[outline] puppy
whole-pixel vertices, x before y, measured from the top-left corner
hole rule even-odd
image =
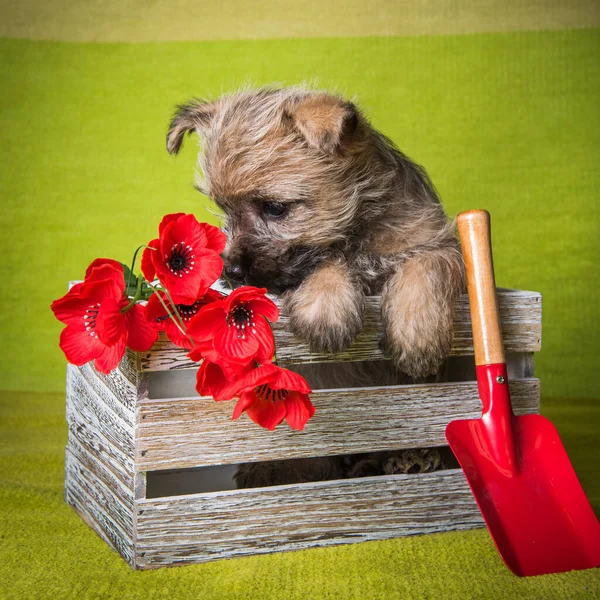
[[[224,254],[226,277],[234,282],[266,287],[270,292],[282,295],[293,333],[316,351],[338,352],[348,347],[363,327],[364,295],[380,295],[384,350],[400,371],[418,379],[436,372],[450,351],[452,340],[452,306],[463,285],[463,266],[452,223],[448,221],[434,188],[425,171],[402,154],[389,139],[373,128],[354,103],[329,93],[294,87],[251,90],[227,95],[213,101],[194,100],[177,108],[167,135],[167,150],[177,154],[187,133],[197,132],[203,142],[196,187],[223,210],[228,241]]]
[[[193,100],[177,108],[167,135],[167,151],[176,155],[186,134],[197,133],[202,140],[196,188],[221,207],[228,240],[223,256],[226,276],[232,283],[260,286],[282,296],[292,331],[315,351],[338,352],[348,347],[363,327],[364,295],[380,295],[384,350],[395,366],[391,380],[387,364],[317,365],[299,369],[313,387],[331,386],[341,378],[346,386],[406,382],[406,376],[420,380],[438,372],[452,345],[452,305],[463,287],[463,266],[452,223],[448,221],[434,188],[425,171],[402,154],[389,139],[372,127],[354,103],[326,92],[296,87],[247,90],[210,101]],[[428,455],[400,453],[363,457],[342,468],[339,458],[241,466],[236,477],[239,487],[384,473],[384,464],[400,464],[405,472],[436,469],[442,462],[435,449]]]

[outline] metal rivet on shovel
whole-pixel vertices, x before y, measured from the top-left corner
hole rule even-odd
[[[490,220],[487,211],[470,211],[457,216],[457,223],[465,262],[473,333],[477,381],[483,406],[482,418],[451,422],[446,429],[446,437],[463,470],[498,550],[507,566],[517,575],[524,576],[591,568],[600,566],[600,526],[579,482],[556,430],[550,421],[540,415],[515,416],[511,407],[507,374],[498,313],[490,240]]]

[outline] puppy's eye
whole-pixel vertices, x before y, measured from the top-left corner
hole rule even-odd
[[[288,212],[288,207],[284,204],[276,202],[264,202],[262,207],[263,215],[269,218],[278,218],[283,216]]]

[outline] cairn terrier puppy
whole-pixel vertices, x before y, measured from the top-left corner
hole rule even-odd
[[[389,139],[373,128],[355,104],[330,93],[298,88],[266,88],[227,95],[213,101],[193,100],[177,108],[167,135],[167,150],[177,154],[186,134],[197,133],[202,141],[196,187],[222,209],[228,241],[223,255],[226,278],[235,283],[266,287],[271,293],[280,294],[294,334],[319,352],[338,352],[349,346],[362,328],[365,295],[381,295],[382,347],[396,368],[389,369],[388,361],[332,365],[306,365],[298,369],[314,388],[397,383],[406,382],[406,375],[419,380],[437,372],[450,350],[452,341],[452,311],[454,300],[463,287],[463,265],[453,230],[425,171],[402,154]],[[444,464],[443,453],[435,449],[243,464],[239,466],[235,478],[238,488],[382,474],[420,472],[439,468]]]
[[[228,280],[267,288],[272,293],[281,294],[293,333],[316,351],[337,352],[349,346],[363,327],[364,295],[380,295],[384,351],[400,371],[418,379],[436,372],[450,351],[452,340],[452,307],[463,286],[463,266],[452,223],[448,220],[427,173],[398,150],[392,141],[373,128],[355,104],[331,93],[294,87],[250,90],[223,96],[213,101],[193,100],[177,108],[167,135],[167,150],[177,154],[187,133],[197,132],[203,143],[199,158],[201,172],[195,186],[223,210],[228,241],[223,256]]]

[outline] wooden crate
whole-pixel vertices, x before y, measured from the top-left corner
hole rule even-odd
[[[196,365],[188,360],[185,352],[162,338],[147,354],[128,353],[114,372],[104,377],[89,364],[82,367],[67,366],[67,417],[69,433],[66,455],[65,497],[83,519],[134,568],[144,569],[201,562],[219,558],[373,540],[482,526],[483,522],[460,468],[413,475],[390,475],[248,489],[218,491],[151,497],[153,482],[167,473],[191,481],[205,468],[223,464],[213,472],[226,471],[239,463],[446,445],[445,425],[455,419],[480,417],[481,409],[474,378],[472,341],[467,295],[458,300],[455,312],[455,333],[449,381],[442,383],[314,391],[311,397],[318,411],[301,433],[281,424],[273,433],[257,427],[246,415],[232,422],[233,403],[198,397],[194,389]],[[504,341],[509,361],[510,389],[516,414],[539,413],[540,383],[533,376],[533,355],[541,346],[541,297],[539,293],[498,289],[498,295]],[[274,328],[279,362],[282,366],[311,362],[380,360],[378,298],[368,298],[365,329],[348,351],[338,355],[314,355],[288,332],[285,314]]]

